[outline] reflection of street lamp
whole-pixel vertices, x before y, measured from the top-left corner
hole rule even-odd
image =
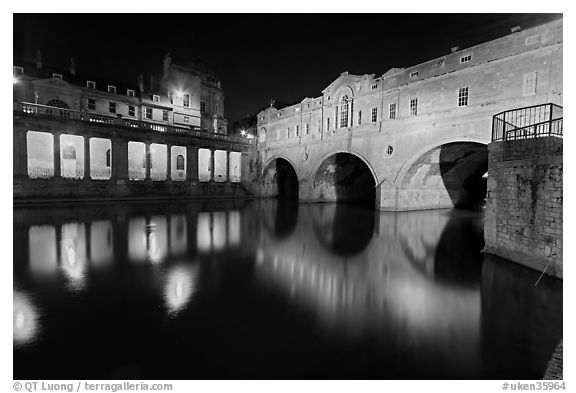
[[[15,75],[13,78],[13,84],[17,84],[18,83],[18,79]]]
[[[241,130],[240,134],[243,136],[247,135],[246,134],[246,131],[245,130]]]

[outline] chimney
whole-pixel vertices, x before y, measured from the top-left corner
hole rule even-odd
[[[75,61],[73,57],[70,58],[69,71],[71,75],[76,75],[76,72]]]
[[[164,75],[162,76],[166,77],[168,73],[168,70],[171,64],[171,57],[170,53],[167,53],[165,56],[163,63],[164,69]]]
[[[39,49],[37,49],[35,57],[34,56],[34,61],[37,69],[41,69],[42,67],[42,58],[41,53]]]
[[[137,79],[137,82],[139,90],[141,94],[144,92],[144,80],[143,75],[140,74]]]
[[[459,46],[455,46],[451,48],[451,53],[452,53],[456,52],[460,50],[460,47]]]
[[[511,31],[511,33],[513,33],[517,32],[521,30],[521,27],[519,26],[515,26],[510,29]]]

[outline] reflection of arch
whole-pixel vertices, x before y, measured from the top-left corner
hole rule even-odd
[[[471,208],[479,206],[484,200],[486,193],[486,180],[483,176],[487,169],[488,159],[488,152],[485,144],[471,141],[452,141],[437,146],[423,153],[419,154],[402,168],[397,177],[397,188],[408,190],[415,190],[420,193],[434,195],[442,199],[443,203],[457,207]]]
[[[277,239],[284,239],[289,237],[293,233],[298,221],[298,210],[299,206],[297,201],[279,199],[278,201],[268,201],[263,203],[263,208],[261,209],[263,226],[264,226],[269,234],[273,236]]]
[[[69,109],[69,107],[64,101],[57,99],[53,99],[49,101],[48,101],[46,105],[49,106],[65,109]]]
[[[184,156],[182,154],[178,154],[176,158],[176,169],[179,170],[184,170],[185,164]]]
[[[375,214],[374,210],[352,205],[343,204],[317,204],[312,207],[313,230],[320,244],[321,244],[331,252],[341,256],[351,256],[362,252],[370,243],[374,235],[375,223]]]
[[[312,198],[324,201],[343,201],[366,202],[374,204],[376,196],[376,185],[377,181],[372,167],[360,156],[354,153],[344,152],[333,152],[322,159],[315,167],[311,180],[311,190]]]

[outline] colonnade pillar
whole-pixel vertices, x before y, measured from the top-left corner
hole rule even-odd
[[[198,182],[198,148],[195,146],[191,146],[187,145],[186,148],[186,179],[192,182]]]
[[[88,137],[84,137],[84,179],[88,181],[91,177],[90,176],[90,138]]]
[[[111,164],[112,170],[112,174],[111,178],[118,183],[122,183],[128,180],[128,143],[126,140],[112,139],[112,160]]]
[[[61,133],[57,132],[56,132],[52,135],[54,136],[53,140],[54,156],[54,178],[60,178],[61,176],[61,164],[60,143],[60,139]]]

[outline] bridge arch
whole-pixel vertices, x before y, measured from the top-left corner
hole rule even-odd
[[[312,170],[310,180],[310,199],[318,201],[334,202],[338,201],[359,202],[364,202],[374,204],[376,186],[378,183],[378,178],[373,167],[367,159],[360,153],[343,150],[335,150],[324,156],[317,161]]]
[[[487,141],[475,139],[462,138],[457,140],[447,140],[427,147],[414,154],[411,159],[405,162],[398,173],[393,184],[400,194],[399,196],[407,208],[426,208],[430,206],[443,207],[476,208],[482,204],[486,195],[486,180],[485,175],[487,171],[488,159]]]
[[[260,195],[266,197],[273,197],[281,199],[293,199],[297,200],[299,196],[299,181],[295,166],[290,159],[280,155],[278,155],[269,159],[264,166],[262,174],[260,178]]]

